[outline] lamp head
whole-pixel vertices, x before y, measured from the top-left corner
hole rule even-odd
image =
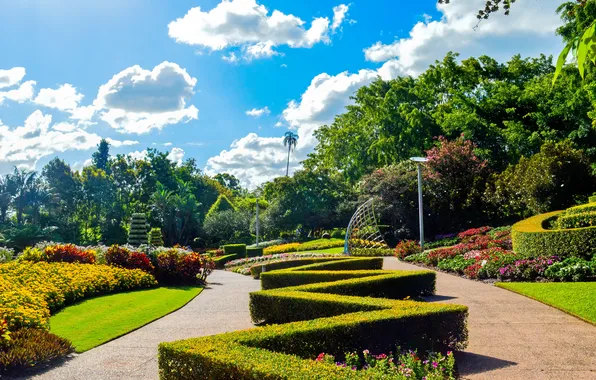
[[[411,157],[410,160],[414,162],[421,163],[427,162],[428,160],[427,158],[423,157]]]

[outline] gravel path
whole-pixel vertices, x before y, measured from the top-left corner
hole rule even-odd
[[[596,379],[596,327],[590,324],[544,304],[495,286],[443,273],[437,271],[437,296],[429,297],[429,301],[463,304],[469,307],[468,327],[469,331],[469,347],[462,353],[456,357],[462,376],[466,379],[521,379],[525,380],[540,379]],[[386,258],[384,268],[410,270],[421,268],[398,261],[394,258]]]
[[[76,356],[59,366],[33,377],[34,379],[63,380],[81,380],[158,379],[157,352],[157,345],[161,342],[215,334],[253,327],[249,313],[249,292],[260,290],[260,283],[248,276],[217,270],[209,276],[210,285],[197,297],[184,307],[129,334]]]

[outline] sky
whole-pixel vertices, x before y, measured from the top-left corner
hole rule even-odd
[[[149,147],[164,151],[176,163],[192,157],[207,175],[226,172],[237,176],[245,187],[253,188],[266,181],[285,174],[287,151],[281,140],[289,129],[300,137],[290,160],[291,171],[297,170],[316,144],[313,132],[322,125],[328,124],[349,105],[354,91],[379,77],[388,80],[405,75],[417,76],[449,51],[460,53],[460,59],[486,54],[504,63],[515,54],[533,58],[541,53],[557,56],[563,45],[554,32],[560,21],[555,12],[559,0],[520,0],[513,5],[510,16],[499,14],[477,25],[476,12],[484,6],[484,0],[452,0],[450,6],[437,5],[436,0],[332,0],[283,1],[279,0],[110,0],[94,1],[66,0],[0,0],[0,113],[0,175],[10,172],[16,167],[37,171],[57,155],[78,171],[90,163],[90,157],[102,137],[111,143],[111,153],[143,157]]]

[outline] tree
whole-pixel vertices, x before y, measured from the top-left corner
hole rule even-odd
[[[239,192],[241,189],[240,183],[238,179],[233,175],[226,173],[217,173],[213,178],[223,186],[229,189],[233,192]]]
[[[293,148],[297,145],[298,135],[290,131],[289,131],[285,133],[283,141],[284,146],[288,146],[288,152],[287,165],[286,176],[290,175],[289,174],[289,165],[290,153],[292,149]]]
[[[110,144],[106,139],[102,139],[98,145],[98,150],[92,154],[92,162],[95,167],[104,171],[108,174],[110,172],[109,167],[110,156],[109,152],[109,148]]]
[[[233,210],[235,211],[236,209],[233,203],[229,200],[227,196],[222,194],[217,199],[210,208],[207,214],[207,217],[216,213],[221,212],[228,210]]]
[[[29,205],[31,193],[35,191],[36,186],[40,185],[37,177],[37,173],[33,171],[27,171],[23,169],[19,169],[15,167],[12,175],[8,177],[7,184],[8,190],[12,197],[12,201],[15,209],[17,221],[18,224],[24,224],[23,216],[27,206]]]

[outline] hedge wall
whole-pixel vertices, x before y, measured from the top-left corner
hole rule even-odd
[[[237,254],[231,254],[225,255],[225,254],[222,256],[213,258],[213,260],[215,264],[217,269],[223,269],[226,263],[230,261],[234,260],[238,257]]]
[[[555,219],[563,211],[555,211],[549,213],[537,215],[517,223],[512,226],[512,236],[513,250],[519,254],[528,257],[553,256],[554,255],[564,258],[572,256],[589,258],[596,252],[596,227],[591,227],[568,229],[546,229],[547,224]]]
[[[421,294],[419,287],[423,284],[424,292],[434,290],[434,272],[424,271],[407,272],[401,271],[338,271],[338,273],[356,275],[342,281],[310,284],[297,287],[262,291],[251,293],[251,314],[258,321],[278,319],[291,322],[224,334],[159,344],[160,379],[356,379],[371,378],[365,373],[330,364],[314,362],[317,355],[323,352],[342,358],[345,352],[360,351],[365,348],[375,352],[390,352],[397,344],[404,348],[416,348],[420,350],[449,348],[454,349],[465,348],[467,340],[466,317],[468,308],[464,306],[353,296],[358,295],[375,295],[374,290],[385,287],[387,293],[398,288],[411,295]],[[291,270],[281,270],[303,276],[313,272],[297,267]],[[391,284],[389,279],[399,279],[402,284]],[[368,272],[367,276],[360,276],[359,272]],[[318,281],[316,276],[312,276],[311,281]]]
[[[592,195],[594,196],[591,196],[588,198],[590,203],[596,203],[596,195]]]
[[[262,247],[250,247],[246,248],[246,253],[247,257],[255,257],[262,256],[264,248]]]
[[[229,254],[237,254],[239,259],[240,258],[244,258],[246,257],[247,251],[246,244],[229,244],[227,245],[223,245],[224,254],[228,255]]]
[[[339,256],[337,257],[333,257],[303,258],[292,260],[288,260],[275,262],[267,264],[257,264],[251,267],[250,269],[252,277],[259,278],[262,271],[267,272],[275,270],[284,269],[300,266],[317,263],[339,260],[343,261],[347,258],[344,256]]]

